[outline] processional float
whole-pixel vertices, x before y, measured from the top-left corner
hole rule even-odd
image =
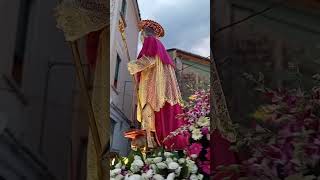
[[[108,163],[103,163],[103,156],[109,149],[109,110],[108,106],[109,74],[107,70],[109,61],[109,21],[108,17],[109,9],[109,1],[105,0],[63,0],[57,6],[56,11],[57,27],[63,31],[67,42],[68,42],[71,48],[74,62],[79,82],[81,88],[88,112],[89,122],[89,133],[87,155],[87,180],[103,180],[109,178]],[[81,60],[82,58],[80,48],[80,44],[84,38],[88,43],[93,36],[95,39],[96,47],[96,51],[91,51],[87,49],[87,53],[91,53],[88,60],[95,61],[92,65],[94,70],[94,79],[92,93],[91,95],[90,93]]]

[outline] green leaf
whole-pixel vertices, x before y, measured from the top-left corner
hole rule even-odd
[[[188,175],[190,174],[187,166],[186,163],[182,166],[182,167],[180,175],[180,179],[184,179],[190,176]]]

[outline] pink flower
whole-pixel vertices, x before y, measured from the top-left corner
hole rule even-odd
[[[201,132],[204,134],[202,135],[207,135],[209,133],[209,129],[206,127],[205,127],[201,129]]]
[[[205,156],[208,161],[210,161],[210,148],[207,148],[206,150],[207,152]]]
[[[210,161],[205,161],[200,164],[200,169],[201,167],[202,172],[207,173],[205,174],[210,175],[211,171],[210,170]]]
[[[201,152],[203,147],[202,146],[200,143],[194,143],[188,148],[188,152],[189,156],[194,155],[195,155],[199,156],[200,152]]]

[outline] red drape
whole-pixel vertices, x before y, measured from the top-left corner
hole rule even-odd
[[[92,71],[93,70],[94,70],[96,63],[98,51],[99,45],[99,39],[101,31],[96,31],[88,34],[86,40],[86,50],[87,60],[89,65]]]
[[[182,109],[180,105],[178,104],[172,106],[168,103],[166,103],[163,108],[161,108],[159,112],[155,112],[155,117],[156,133],[158,140],[162,143],[163,139],[167,136],[173,131],[180,127],[182,124],[183,126],[183,121],[179,119],[176,118],[177,115],[182,113]],[[168,149],[181,150],[186,148],[189,144],[189,137],[183,135],[179,135],[161,144]]]
[[[221,166],[226,166],[234,164],[237,164],[238,161],[235,152],[229,150],[231,144],[229,141],[222,137],[219,131],[214,131],[211,135],[210,139],[212,143],[211,144],[211,152],[210,150],[211,156],[211,165],[211,169],[213,169],[216,174],[215,174],[213,179],[216,180],[221,180],[227,177],[232,175],[232,176],[231,180],[235,180],[237,179],[237,175],[228,173],[220,173],[216,171],[217,167],[223,165]]]

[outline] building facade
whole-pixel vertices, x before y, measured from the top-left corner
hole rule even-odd
[[[320,3],[314,0],[302,1],[288,1],[275,5],[273,0],[264,1],[250,0],[228,0],[226,1],[215,1],[214,18],[213,26],[216,30],[227,25],[241,20],[251,15],[270,7],[271,9],[245,21],[217,33],[213,35],[214,39],[213,49],[218,68],[221,73],[222,84],[228,103],[230,109],[230,113],[236,121],[245,121],[247,114],[252,112],[260,102],[254,92],[252,84],[243,78],[242,73],[249,73],[257,76],[261,72],[264,76],[264,80],[267,86],[272,87],[296,87],[300,86],[308,90],[312,85],[312,75],[319,73],[320,63],[319,59],[320,31],[319,13]]]
[[[0,65],[0,120],[1,124],[0,137],[0,179],[14,180],[31,179],[37,180],[50,179],[54,179],[61,180],[70,178],[71,146],[71,130],[73,107],[73,95],[77,90],[75,82],[75,72],[72,63],[70,50],[64,39],[63,33],[57,30],[55,18],[52,13],[57,4],[57,1],[51,0],[46,1],[36,0],[29,1],[11,0],[5,0],[0,2],[0,7],[1,21],[6,23],[0,31],[0,54],[1,58]]]
[[[188,100],[188,97],[193,94],[193,90],[198,89],[208,89],[210,84],[210,61],[208,58],[178,49],[168,49],[167,51],[173,60],[176,66],[176,74],[182,96],[184,100]]]
[[[110,41],[110,116],[112,127],[111,132],[112,136],[111,147],[111,151],[119,153],[121,155],[125,155],[129,152],[130,146],[128,139],[124,138],[123,133],[130,128],[131,120],[135,120],[135,112],[134,85],[132,81],[132,77],[127,70],[127,65],[129,61],[137,58],[138,38],[139,33],[138,26],[140,19],[140,15],[137,1],[135,0],[130,1],[124,0],[111,0]]]

